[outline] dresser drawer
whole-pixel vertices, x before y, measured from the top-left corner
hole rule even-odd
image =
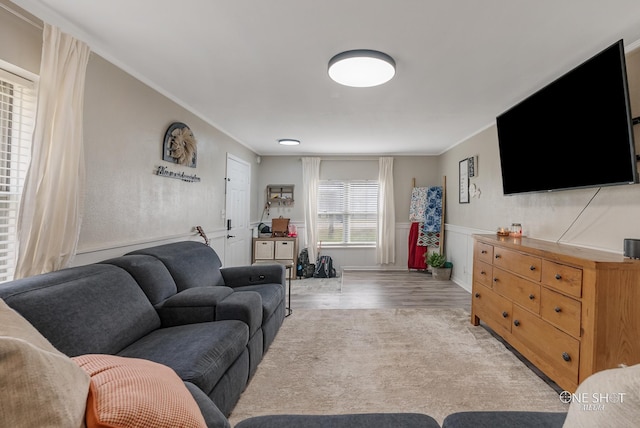
[[[491,265],[484,262],[478,260],[474,260],[473,279],[475,281],[490,288],[492,285],[492,271],[493,269]]]
[[[581,297],[582,293],[582,271],[581,269],[568,266],[545,260],[544,259],[542,267],[542,280],[543,284],[547,285],[564,293],[577,297]]]
[[[542,262],[540,258],[501,248],[494,248],[494,252],[493,265],[518,274],[535,281],[540,281],[541,275],[541,264]]]
[[[528,358],[538,360],[547,368],[546,372],[554,379],[565,379],[574,384],[578,383],[580,345],[578,340],[561,331],[545,321],[521,308],[514,306],[512,333],[516,338],[534,353],[534,355],[524,355]]]
[[[493,256],[494,248],[492,245],[476,241],[474,247],[474,259],[479,260],[486,263],[491,264],[493,260]]]
[[[498,268],[493,268],[493,290],[499,294],[509,299],[523,307],[535,313],[539,313],[540,309],[540,284],[533,282],[520,277]]]
[[[581,302],[551,290],[543,287],[541,297],[541,314],[542,318],[564,331],[568,333],[574,337],[579,338],[581,334],[580,325],[581,327]]]
[[[492,291],[489,288],[474,282],[473,291],[473,308],[475,315],[488,324],[493,329],[500,333],[500,328],[511,332],[512,308],[512,303],[508,300]]]

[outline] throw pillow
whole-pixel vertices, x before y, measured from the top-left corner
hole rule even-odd
[[[2,397],[0,401],[0,427],[83,427],[86,402],[89,386],[89,376],[68,357],[60,352],[25,319],[0,299],[0,385],[2,385]]]
[[[640,416],[640,364],[629,367],[612,369],[595,373],[583,381],[573,395],[566,419],[563,428],[612,427],[626,427],[637,426]]]
[[[88,428],[99,427],[152,427],[156,428],[191,427],[206,427],[205,421],[195,400],[177,374],[169,367],[147,360],[109,355],[92,354],[73,357],[74,361],[91,376],[91,381],[87,409],[86,420]]]

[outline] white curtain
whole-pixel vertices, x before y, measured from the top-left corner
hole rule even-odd
[[[378,203],[378,239],[376,253],[376,259],[378,264],[391,264],[395,263],[395,211],[393,181],[393,157],[381,157],[379,160],[379,175],[378,182],[379,186]]]
[[[305,232],[305,244],[308,251],[309,259],[311,263],[315,263],[317,256],[317,226],[318,206],[317,195],[319,178],[320,162],[320,158],[314,157],[302,157],[304,200]]]
[[[45,23],[43,31],[43,44],[37,106],[32,149],[32,158],[24,188],[18,223],[19,251],[15,277],[20,278],[60,269],[67,266],[75,254],[81,225],[84,195],[85,177],[83,146],[83,104],[86,69],[90,52],[87,45],[62,32],[56,27]]]

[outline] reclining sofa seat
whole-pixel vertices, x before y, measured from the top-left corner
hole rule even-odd
[[[263,356],[262,307],[262,301],[260,295],[255,292],[234,293],[233,288],[222,286],[204,286],[188,288],[178,292],[177,286],[170,273],[162,262],[153,256],[137,254],[118,257],[100,262],[117,266],[127,271],[136,281],[158,313],[162,327],[169,327],[179,325],[226,320],[239,320],[245,322],[249,329],[249,340],[247,346],[250,367],[249,378],[253,376]]]
[[[259,294],[262,301],[262,321],[261,328],[263,336],[263,353],[267,351],[274,339],[285,318],[285,268],[279,264],[232,267],[223,268],[220,259],[215,251],[210,247],[202,243],[193,241],[183,241],[143,249],[130,252],[125,256],[138,255],[144,255],[154,257],[162,262],[174,280],[179,295],[187,290],[194,293],[202,293],[202,290],[190,290],[199,287],[223,287],[223,294],[230,288],[234,292],[255,292]]]
[[[0,289],[0,298],[24,317],[59,350],[70,357],[86,354],[109,354],[150,360],[170,367],[186,382],[190,382],[208,396],[223,414],[228,415],[246,386],[249,374],[249,353],[247,349],[249,329],[246,323],[238,320],[229,320],[162,327],[160,317],[133,277],[123,269],[109,264],[95,264],[61,270],[5,283]]]

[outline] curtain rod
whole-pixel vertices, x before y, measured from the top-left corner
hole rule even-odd
[[[43,24],[33,21],[33,20],[7,5],[3,3],[0,3],[0,7],[5,10],[17,17],[28,23],[41,30],[43,30]]]

